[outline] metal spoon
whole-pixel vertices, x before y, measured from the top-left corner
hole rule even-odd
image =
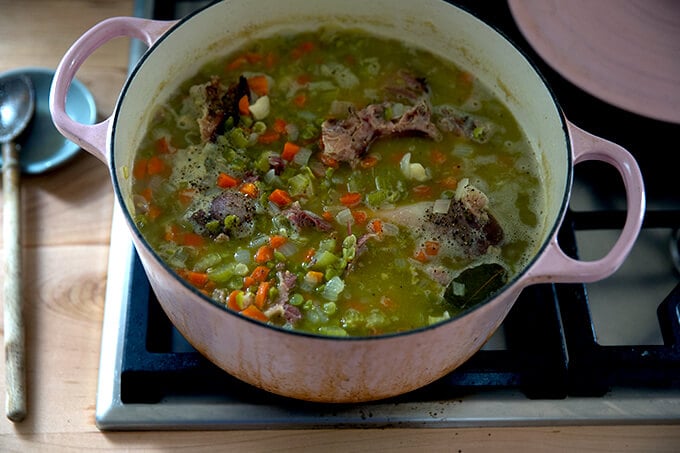
[[[35,107],[33,85],[27,76],[0,76],[0,140],[2,151],[3,196],[4,200],[3,213],[3,238],[5,253],[4,299],[4,334],[6,361],[6,416],[15,423],[23,420],[26,414],[25,369],[25,350],[24,327],[22,312],[21,244],[20,209],[20,167],[17,150],[13,141],[28,125],[33,115]]]

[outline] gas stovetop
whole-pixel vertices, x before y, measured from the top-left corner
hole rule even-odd
[[[325,404],[304,402],[273,395],[233,378],[197,353],[173,327],[158,304],[134,250],[120,208],[114,208],[96,415],[99,429],[236,429],[346,427],[436,427],[680,422],[680,278],[673,265],[671,249],[677,253],[677,240],[671,239],[680,226],[680,199],[667,166],[659,165],[648,150],[661,147],[660,137],[678,136],[680,125],[657,122],[615,108],[575,88],[544,64],[521,37],[504,2],[480,6],[468,0],[462,3],[488,22],[494,24],[528,53],[548,80],[569,119],[584,129],[625,146],[638,158],[648,187],[648,207],[644,228],[630,257],[616,274],[605,281],[586,285],[538,285],[525,289],[499,330],[475,356],[449,375],[417,391],[383,401],[359,404]],[[571,210],[558,237],[565,251],[586,260],[601,257],[612,245],[623,222],[621,183],[605,168],[582,163],[576,168]],[[181,17],[208,2],[154,2],[137,0],[135,15],[165,19]],[[131,67],[144,50],[132,43]]]

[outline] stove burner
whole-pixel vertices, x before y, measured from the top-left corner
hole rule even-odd
[[[675,267],[676,272],[680,275],[680,228],[673,231],[669,244],[670,251],[673,263]]]

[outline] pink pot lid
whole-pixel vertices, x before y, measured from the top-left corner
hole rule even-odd
[[[680,123],[680,0],[509,0],[510,9],[517,24],[524,36],[542,58],[559,73],[571,82],[593,95],[616,106],[641,115],[668,122]]]

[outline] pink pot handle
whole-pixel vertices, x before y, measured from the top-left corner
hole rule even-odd
[[[95,125],[88,125],[76,122],[65,112],[66,97],[70,86],[78,70],[84,61],[95,51],[104,44],[115,38],[124,36],[137,38],[151,47],[176,21],[158,21],[129,17],[115,17],[103,21],[91,28],[78,39],[65,54],[57,68],[52,84],[50,94],[49,106],[53,121],[60,133],[102,161],[108,164],[108,157],[106,143],[111,116]]]
[[[575,163],[591,160],[603,161],[615,167],[622,177],[627,197],[627,210],[626,221],[619,237],[613,247],[603,258],[593,261],[582,261],[571,258],[565,254],[558,244],[556,237],[553,237],[544,253],[532,267],[526,277],[529,283],[553,282],[558,283],[588,283],[604,279],[614,273],[624,261],[635,243],[641,227],[645,210],[645,191],[641,173],[636,161],[630,153],[620,146],[586,132],[572,124],[568,123]]]

